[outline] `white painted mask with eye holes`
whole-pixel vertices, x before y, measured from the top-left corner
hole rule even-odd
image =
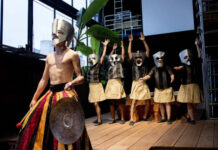
[[[66,41],[66,46],[68,47],[73,39],[74,29],[72,25],[66,21],[65,20],[55,19],[53,23],[53,28],[52,32],[53,36],[53,45],[55,46],[60,43]]]
[[[137,53],[134,53],[135,57],[135,61],[134,59],[136,66],[138,66],[138,67],[142,66],[142,65],[144,61],[144,53],[139,51],[139,50],[135,52]]]
[[[164,60],[165,52],[161,51],[156,52],[158,53],[153,54],[154,64],[155,62],[156,67],[160,68],[164,66]]]
[[[91,67],[92,66],[96,65],[99,61],[99,56],[95,54],[90,54],[88,57],[88,63]]]
[[[184,50],[179,53],[179,58],[180,56],[181,63],[188,65],[192,65],[191,64],[190,54],[188,49],[186,49]]]
[[[109,57],[109,61],[112,66],[113,66],[118,63],[122,61],[121,60],[120,55],[116,54],[111,55]]]

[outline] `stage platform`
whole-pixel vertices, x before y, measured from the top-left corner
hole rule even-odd
[[[209,149],[218,149],[218,120],[201,120],[197,121],[196,125],[191,125],[185,122],[185,120],[176,120],[170,125],[166,123],[158,123],[155,121],[141,121],[134,124],[134,126],[129,126],[129,121],[122,125],[118,122],[113,124],[109,124],[110,120],[110,115],[111,114],[107,113],[102,115],[103,120],[103,124],[98,126],[94,125],[93,121],[96,120],[96,116],[91,118],[86,119],[86,126],[91,142],[92,146],[94,150],[164,150],[179,149],[183,150],[202,149],[208,150]]]

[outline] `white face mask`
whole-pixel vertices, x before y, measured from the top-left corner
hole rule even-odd
[[[186,49],[184,50],[179,53],[179,58],[180,56],[181,63],[188,65],[192,65],[191,64],[190,58],[189,51],[190,50]]]
[[[112,66],[113,66],[119,62],[121,61],[120,55],[116,54],[111,55],[109,56],[109,60]]]
[[[164,61],[165,52],[161,51],[159,51],[153,55],[154,62],[156,66],[156,67],[160,68],[163,67],[164,64],[163,59]]]
[[[71,41],[73,40],[73,36],[74,30],[72,25],[66,21],[57,19],[55,19],[53,23],[53,33],[52,31],[53,37],[53,45],[55,46],[60,43],[66,41],[66,45],[67,47],[69,46]]]
[[[143,52],[137,51],[138,52],[134,53],[135,57],[135,62],[136,66],[140,67],[141,65],[142,67],[143,61]]]
[[[99,56],[95,54],[90,54],[88,57],[88,64],[91,66],[93,66],[99,62]]]

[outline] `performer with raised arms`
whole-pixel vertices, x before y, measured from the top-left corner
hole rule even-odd
[[[98,55],[94,53],[89,55],[88,58],[88,62],[90,66],[90,68],[88,72],[87,80],[89,81],[89,98],[88,98],[90,103],[94,103],[95,108],[96,110],[97,116],[97,120],[96,124],[98,125],[102,124],[101,114],[101,110],[99,105],[98,103],[106,99],[105,97],[104,90],[99,78],[100,68],[104,60],[106,53],[107,46],[109,42],[109,40],[105,40],[103,43],[104,47],[104,50],[102,55],[100,59],[100,61]]]
[[[109,57],[109,63],[108,76],[108,80],[105,91],[106,99],[109,99],[110,101],[110,109],[112,120],[111,124],[116,122],[115,117],[115,102],[119,103],[118,104],[118,107],[120,111],[121,117],[121,122],[119,123],[123,124],[125,123],[124,116],[124,110],[122,103],[122,99],[126,97],[126,93],[125,92],[122,84],[121,79],[124,78],[122,63],[123,61],[124,63],[124,48],[123,41],[121,41],[122,54],[121,55],[115,54],[114,53],[117,48],[117,44],[115,43]]]
[[[195,43],[197,50],[198,55],[197,58],[194,57],[192,52],[190,49],[186,49],[180,52],[179,55],[181,61],[181,65],[177,67],[174,67],[175,70],[180,70],[182,71],[181,76],[181,85],[178,94],[177,101],[183,103],[187,103],[187,108],[188,112],[187,119],[188,123],[193,124],[195,124],[194,111],[195,106],[196,108],[196,104],[200,103],[202,99],[202,97],[199,86],[198,83],[199,85],[200,78],[199,80],[200,74],[200,65],[202,60],[201,59],[201,53],[198,41],[198,39],[196,39]]]
[[[130,35],[129,38],[129,44],[128,51],[129,59],[131,60],[132,64],[132,78],[133,78],[131,90],[130,99],[132,99],[131,109],[130,116],[130,121],[129,125],[134,125],[133,116],[134,113],[136,108],[136,102],[139,100],[148,100],[151,98],[150,93],[149,87],[148,86],[145,82],[144,80],[139,80],[139,79],[144,77],[148,72],[147,64],[150,53],[150,50],[148,44],[147,44],[144,36],[142,32],[140,38],[140,39],[143,43],[146,50],[146,52],[140,49],[141,50],[136,50],[136,52],[132,52],[132,47],[133,35]],[[145,112],[143,118],[143,120],[147,121],[148,119],[149,104],[149,101],[146,102]]]

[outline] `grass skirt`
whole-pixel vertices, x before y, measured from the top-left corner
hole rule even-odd
[[[130,99],[139,100],[147,100],[151,98],[150,91],[148,86],[145,82],[135,81],[135,79],[132,83],[130,98]]]
[[[169,88],[161,90],[163,89],[159,89],[155,88],[154,95],[154,102],[159,103],[167,103],[174,102],[175,100],[175,98],[172,87]]]
[[[89,83],[89,96],[88,98],[90,103],[98,102],[102,101],[106,99],[105,96],[103,87],[101,82],[97,82],[95,83]]]
[[[122,84],[121,79],[109,79],[106,86],[105,93],[106,99],[121,99],[126,97],[126,93],[125,92]]]

